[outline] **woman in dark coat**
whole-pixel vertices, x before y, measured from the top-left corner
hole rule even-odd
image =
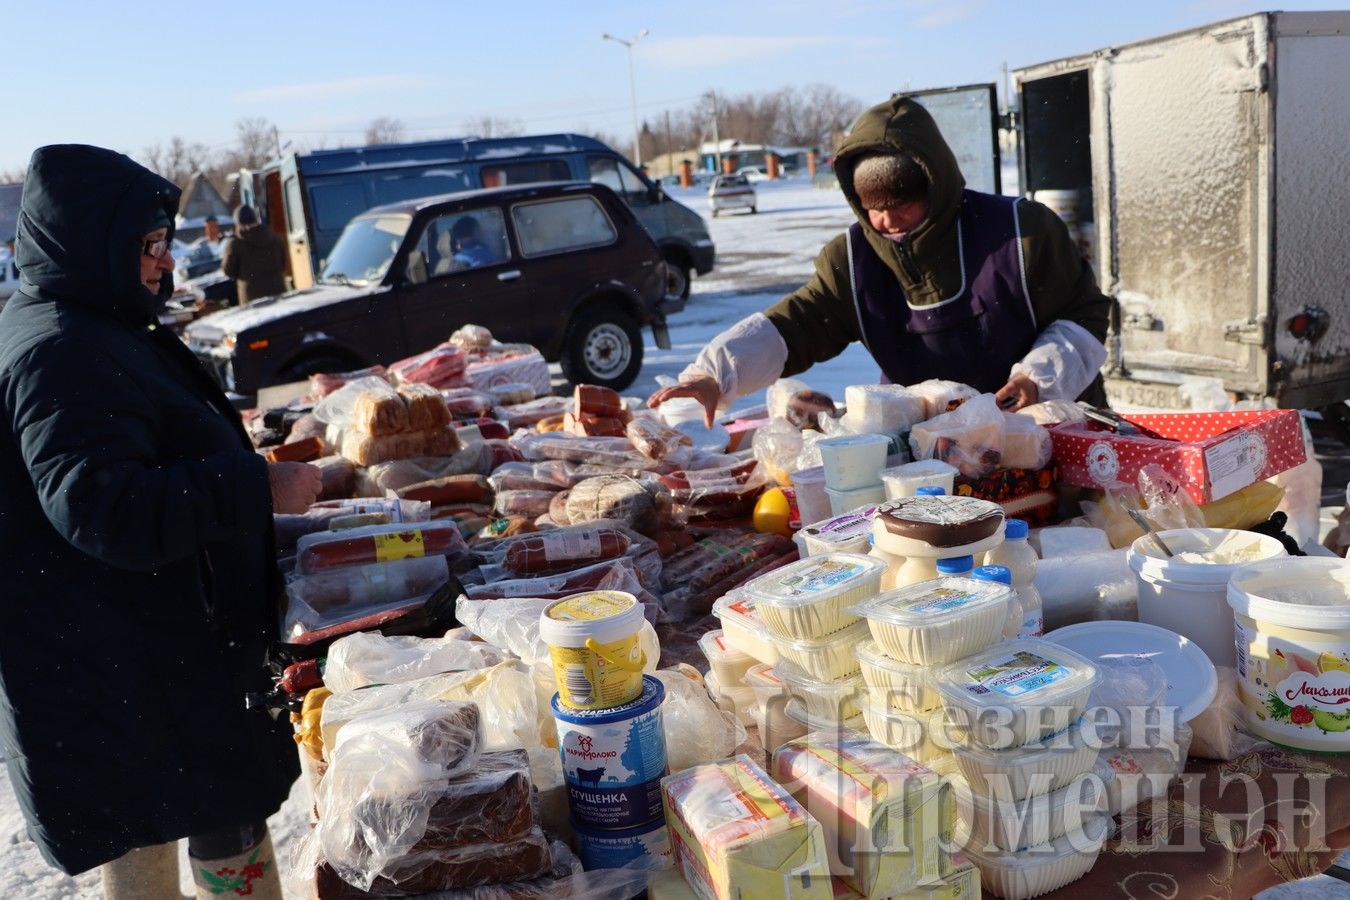
[[[277,623],[278,584],[271,546],[271,512],[303,509],[319,486],[312,466],[269,466],[253,451],[235,411],[184,344],[170,330],[155,328],[156,312],[172,290],[171,226],[179,201],[178,188],[118,153],[88,146],[51,146],[34,153],[22,194],[17,253],[22,285],[0,315],[0,620],[0,734],[13,785],[33,839],[47,860],[67,873],[81,872],[141,849],[187,837],[200,892],[218,893],[220,870],[252,882],[253,896],[268,896],[277,880],[264,820],[279,808],[298,773],[288,723],[245,708],[244,693],[268,688],[262,660]]]

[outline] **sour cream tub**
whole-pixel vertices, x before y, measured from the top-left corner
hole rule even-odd
[[[1216,666],[1235,666],[1233,613],[1227,602],[1227,584],[1240,565],[1276,558],[1288,558],[1283,546],[1277,539],[1251,532],[1223,529],[1178,529],[1160,533],[1163,540],[1176,556],[1169,559],[1150,536],[1144,535],[1134,542],[1127,555],[1128,564],[1137,577],[1139,621],[1171,630],[1195,642]]]
[[[959,471],[954,467],[940,460],[921,460],[884,469],[880,474],[888,500],[898,499],[915,496],[918,488],[927,486],[943,488],[945,493],[952,494],[954,490],[954,480]]]
[[[873,434],[860,434],[824,438],[816,443],[820,451],[827,486],[836,491],[849,491],[874,485],[880,487],[879,473],[885,465],[888,451],[891,442],[889,436]],[[854,504],[850,509],[860,504]]]
[[[823,467],[818,466],[796,472],[791,475],[792,484],[796,493],[799,515],[803,523],[811,523],[821,521],[832,515],[829,496],[826,492],[825,472]]]
[[[582,710],[565,707],[555,693],[551,705],[558,736],[560,754],[573,822],[585,828],[606,830],[631,828],[650,823],[662,815],[660,779],[666,774],[667,758],[661,707],[666,691],[657,677],[642,676],[643,692],[635,702],[614,709]]]
[[[644,620],[643,606],[632,594],[619,591],[596,591],[573,595],[548,605],[540,614],[540,636],[548,646],[559,696],[563,705],[577,709],[610,709],[634,702],[643,692],[642,674],[646,659],[638,639]]]
[[[1350,752],[1350,564],[1341,559],[1302,557],[1257,563],[1236,570],[1227,589],[1227,600],[1235,616],[1235,638],[1238,676],[1248,727],[1260,737],[1291,747],[1322,752]]]
[[[841,516],[856,508],[866,505],[876,505],[885,501],[885,492],[882,483],[878,482],[853,489],[842,490],[826,487],[825,492],[829,500],[831,514],[835,516]]]

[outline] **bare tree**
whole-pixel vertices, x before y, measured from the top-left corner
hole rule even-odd
[[[26,168],[21,167],[14,169],[0,170],[0,184],[16,184],[23,183],[26,178]]]
[[[278,153],[276,126],[266,118],[243,118],[236,122],[236,147],[231,162],[231,168],[242,168],[257,169],[262,167]]]
[[[367,127],[365,133],[365,140],[367,144],[385,144],[398,143],[405,139],[405,127],[399,119],[388,116],[382,116],[373,120]]]
[[[511,137],[523,134],[525,130],[523,122],[518,119],[494,116],[490,114],[486,114],[466,119],[463,127],[466,134],[484,138],[499,137]]]
[[[200,142],[189,142],[179,136],[175,136],[166,144],[156,144],[145,148],[142,152],[142,161],[150,168],[182,188],[191,176],[211,164],[213,155],[210,147]]]

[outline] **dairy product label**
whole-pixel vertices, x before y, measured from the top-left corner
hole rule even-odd
[[[967,675],[973,681],[965,686],[970,693],[980,695],[995,693],[1010,697],[1022,697],[1069,677],[1071,672],[1064,666],[1029,652],[1019,652],[995,660],[983,668],[967,670]]]
[[[907,498],[889,502],[878,508],[878,514],[891,516],[897,519],[930,524],[947,525],[963,524],[1001,513],[1001,509],[991,502],[969,497],[953,496],[924,497]]]
[[[864,566],[852,562],[833,560],[826,560],[798,571],[792,575],[782,579],[779,583],[780,593],[784,596],[797,596],[820,592],[848,581],[856,577],[864,571]]]
[[[1255,482],[1261,470],[1265,465],[1267,456],[1264,443],[1260,437],[1252,433],[1243,433],[1204,451],[1204,455],[1210,481],[1212,500],[1221,499]]]
[[[831,519],[818,525],[809,527],[806,532],[819,539],[832,542],[839,542],[853,539],[870,531],[872,517],[877,507],[869,507],[858,513],[851,513]]]
[[[900,607],[914,613],[923,613],[943,611],[959,608],[968,604],[977,599],[976,595],[950,588],[939,587],[926,591],[918,596],[903,602]]]
[[[599,591],[571,597],[551,607],[548,611],[549,618],[562,621],[594,621],[606,619],[625,612],[635,604],[632,599],[616,592]]]
[[[1335,640],[1333,632],[1325,635],[1332,640],[1306,640],[1292,641],[1264,633],[1248,620],[1240,622],[1235,632],[1240,666],[1239,676],[1249,724],[1260,735],[1279,742],[1316,750],[1350,751],[1350,642]]]

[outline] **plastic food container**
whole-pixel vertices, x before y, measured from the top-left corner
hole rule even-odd
[[[743,680],[745,685],[754,691],[757,703],[762,706],[767,700],[774,696],[785,695],[787,691],[784,682],[777,674],[774,667],[762,663],[752,666],[746,673]]]
[[[952,748],[962,773],[973,791],[990,796],[1006,796],[1014,801],[1059,790],[1079,776],[1092,769],[1099,755],[1094,743],[1087,741],[1092,726],[1081,716],[1066,729],[1039,742],[1004,750],[991,750],[969,745]]]
[[[791,475],[792,484],[796,493],[799,515],[803,523],[815,523],[831,517],[830,499],[826,492],[824,467],[817,467],[801,470]]]
[[[893,659],[914,665],[936,665],[960,659],[991,645],[1001,636],[1013,590],[1007,586],[960,577],[943,577],[883,593],[854,607],[852,612],[867,619],[872,634],[882,651]]]
[[[643,693],[643,669],[646,659],[639,643],[639,634],[644,622],[644,606],[631,594],[620,591],[595,591],[571,596],[548,605],[540,614],[540,636],[548,646],[560,700],[565,706],[577,709],[609,709],[633,702]]]
[[[871,699],[862,703],[862,716],[869,732],[874,739],[922,763],[944,758],[950,754],[950,750],[939,737],[941,727],[940,716],[921,715],[917,716],[896,712]]]
[[[1307,557],[1259,563],[1236,570],[1226,593],[1236,619],[1237,670],[1248,727],[1259,736],[1281,744],[1314,751],[1350,752],[1350,710],[1344,702],[1350,694],[1350,565],[1344,560]]]
[[[841,722],[833,719],[813,715],[797,697],[787,700],[785,711],[786,717],[797,724],[801,730],[796,736],[785,740],[792,740],[803,735],[818,731],[837,731],[841,729],[849,729],[863,733],[867,731],[867,724],[862,716],[855,716]],[[772,748],[765,747],[770,753],[782,743]]]
[[[836,491],[849,491],[874,485],[880,487],[879,474],[886,462],[890,438],[884,435],[870,434],[833,436],[819,440],[816,445],[820,451],[827,486]]]
[[[736,684],[729,686],[724,685],[712,670],[704,677],[704,683],[708,693],[719,708],[735,716],[742,725],[748,727],[754,723],[758,705],[756,692],[748,686]]]
[[[976,847],[968,847],[965,852],[980,871],[982,888],[1006,900],[1028,900],[1067,885],[1081,878],[1092,868],[1111,830],[1111,817],[1099,814],[1090,818],[1081,831],[1057,838],[1053,842],[1013,853],[999,852],[983,853]]]
[[[768,638],[781,658],[794,663],[811,676],[821,681],[834,681],[844,679],[859,672],[859,665],[854,651],[857,644],[868,637],[868,628],[865,622],[858,622],[843,630],[821,638],[791,639],[774,636]]]
[[[744,593],[753,601],[755,609],[772,635],[796,639],[819,638],[842,630],[856,623],[859,618],[847,610],[857,603],[877,593],[885,565],[870,557],[856,554],[835,553],[804,559],[755,578],[744,585]]]
[[[699,646],[709,663],[710,671],[716,675],[720,684],[732,689],[740,686],[747,671],[756,664],[756,660],[748,654],[730,645],[726,640],[724,631],[720,629],[706,633],[699,641]]]
[[[936,459],[917,461],[883,469],[880,476],[886,492],[887,499],[898,499],[906,497],[915,496],[918,488],[930,486],[941,487],[948,495],[954,491],[954,481],[958,471],[955,467]]]
[[[1135,541],[1127,554],[1128,564],[1135,574],[1138,588],[1138,616],[1140,621],[1169,629],[1190,639],[1200,646],[1216,666],[1235,666],[1233,612],[1227,601],[1227,584],[1239,566],[1274,558],[1288,558],[1283,546],[1277,539],[1250,532],[1225,529],[1179,529],[1161,532],[1161,537],[1176,556],[1169,560],[1149,535],[1145,535]]]
[[[864,687],[861,677],[855,675],[839,681],[826,682],[815,679],[791,662],[783,660],[775,668],[775,674],[781,678],[789,695],[801,702],[812,717],[823,720],[841,722],[858,716],[860,712],[858,703]]]
[[[868,640],[859,644],[856,649],[863,680],[869,688],[874,701],[885,701],[891,710],[907,713],[922,713],[934,711],[941,706],[941,699],[936,690],[933,669],[926,667],[904,663],[885,655],[875,640]]]
[[[720,620],[725,642],[733,648],[747,654],[760,662],[771,666],[778,661],[778,650],[770,638],[770,634],[755,610],[753,601],[736,591],[718,599],[713,606],[713,613]]]
[[[989,848],[1005,851],[1015,851],[1050,842],[1070,832],[1081,831],[1086,817],[1105,810],[1107,803],[1105,786],[1113,777],[1110,767],[1101,762],[1089,773],[1081,774],[1056,791],[1019,800],[996,799],[968,789],[957,788],[954,793],[959,824],[956,834],[959,842],[981,850]]]
[[[865,505],[844,514],[806,525],[796,534],[804,556],[814,556],[841,552],[867,554],[870,550],[871,520],[876,509],[875,505]],[[810,521],[803,517],[803,522]]]
[[[1101,674],[1094,663],[1062,646],[1038,639],[1005,641],[945,667],[937,678],[937,687],[949,716],[968,730],[971,742],[989,749],[1006,749],[1037,742],[1061,730],[1080,717]]]
[[[839,490],[827,487],[825,492],[829,500],[831,515],[836,516],[844,515],[849,511],[865,505],[876,505],[884,502],[885,498],[884,488],[881,483],[877,483],[850,490]]]
[[[1102,752],[1100,758],[1111,770],[1114,777],[1107,781],[1108,813],[1114,816],[1134,808],[1143,802],[1165,796],[1171,783],[1184,769],[1192,736],[1191,728],[1183,725],[1178,728],[1176,746],[1163,746],[1140,749],[1114,749]]]

